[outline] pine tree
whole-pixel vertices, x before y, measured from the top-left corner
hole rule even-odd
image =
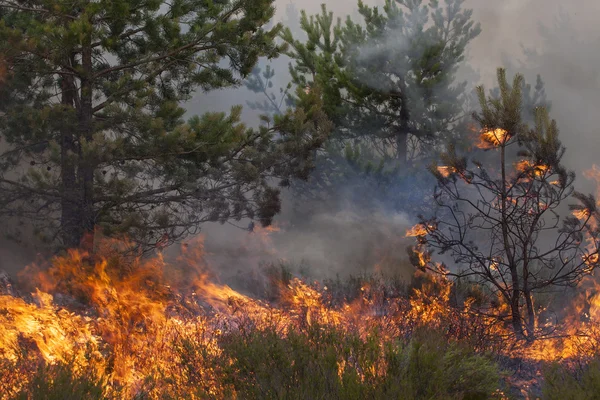
[[[300,35],[284,28],[281,36],[289,46],[286,55],[291,58],[290,71],[293,84],[308,92],[318,85],[323,96],[324,110],[335,127],[324,148],[317,152],[316,168],[308,183],[293,181],[293,190],[304,202],[317,199],[330,204],[352,203],[362,208],[383,207],[411,212],[422,207],[425,194],[417,190],[434,182],[422,167],[423,161],[435,156],[440,144],[448,140],[457,140],[458,126],[466,121],[466,82],[456,82],[456,72],[462,61],[468,44],[479,32],[479,26],[471,20],[471,11],[463,8],[461,0],[427,3],[422,1],[408,2],[388,0],[383,8],[369,7],[359,1],[357,14],[344,20],[338,19],[323,5],[321,13],[310,17],[303,11],[300,16]]]
[[[509,320],[516,335],[530,339],[544,333],[536,324],[539,309],[534,302],[535,294],[551,291],[557,287],[575,284],[598,265],[599,238],[598,223],[599,216],[594,198],[573,191],[575,174],[566,170],[561,163],[565,150],[558,137],[557,125],[544,107],[537,107],[533,110],[533,127],[526,123],[529,112],[524,106],[533,99],[523,95],[524,82],[521,75],[516,75],[511,85],[507,82],[505,69],[498,69],[499,89],[496,96],[486,97],[483,87],[477,88],[482,111],[473,115],[481,128],[478,146],[484,151],[472,155],[471,159],[461,156],[451,145],[441,158],[443,164],[435,163],[430,168],[438,182],[434,198],[438,207],[436,214],[430,218],[421,217],[420,241],[431,250],[448,255],[459,269],[453,275],[473,281],[488,290],[492,298],[508,310]],[[572,195],[580,202],[570,207],[576,216],[561,217],[561,208]]]
[[[288,54],[293,60],[290,68],[294,82],[300,86],[309,87],[316,82],[323,88],[327,112],[336,126],[335,139],[344,141],[359,139],[384,158],[394,158],[402,165],[421,154],[426,153],[435,140],[453,133],[456,124],[464,114],[460,104],[466,83],[455,83],[456,72],[464,58],[466,46],[481,30],[471,19],[472,11],[462,7],[463,0],[446,0],[443,5],[438,2],[409,1],[387,0],[383,8],[367,6],[359,1],[358,8],[362,21],[356,22],[349,18],[343,23],[323,7],[321,14],[312,17],[302,14],[301,25],[308,38],[305,42],[295,39],[289,30],[284,30],[283,37],[290,46]]]
[[[197,230],[202,222],[249,218],[268,224],[280,208],[279,191],[273,184],[279,179],[284,183],[294,176],[307,177],[313,151],[323,140],[330,126],[320,110],[320,97],[299,94],[298,107],[254,130],[240,122],[240,107],[233,108],[230,113],[210,113],[184,121],[181,102],[189,99],[196,89],[209,90],[236,86],[252,71],[259,57],[276,57],[282,49],[274,41],[281,27],[264,28],[274,14],[273,0],[225,0],[213,1],[183,0],[99,0],[0,0],[0,51],[8,69],[0,90],[0,135],[7,149],[0,156],[0,215],[30,220],[49,239],[59,238],[64,246],[78,246],[85,234],[100,226],[106,234],[126,233],[146,248],[175,240]]]

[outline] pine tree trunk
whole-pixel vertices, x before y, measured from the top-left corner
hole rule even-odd
[[[61,136],[61,181],[62,185],[61,212],[61,229],[63,245],[69,248],[77,247],[80,241],[81,235],[79,231],[80,223],[80,192],[79,194],[76,172],[76,158],[78,151],[75,141],[74,132],[67,127]],[[61,103],[67,108],[75,108],[75,104],[76,88],[73,76],[67,74],[63,76],[61,84],[62,94]],[[73,55],[70,62],[74,61]]]
[[[79,178],[81,198],[81,214],[80,243],[85,237],[86,241],[85,245],[90,251],[93,244],[93,233],[95,222],[93,189],[94,191],[94,170],[95,162],[93,158],[94,154],[82,154],[80,147],[79,168]],[[81,81],[81,97],[79,125],[79,130],[80,142],[92,143],[93,137],[92,114],[93,114],[92,87],[91,79],[93,74],[92,54],[91,41],[89,40],[83,45],[82,56],[82,65],[83,73]]]
[[[76,108],[78,124],[76,132],[63,132],[61,144],[61,173],[63,196],[61,203],[61,228],[64,246],[68,248],[75,248],[83,245],[91,249],[94,241],[83,243],[85,238],[91,238],[95,223],[93,189],[94,161],[89,154],[83,154],[83,143],[91,143],[93,139],[93,133],[92,118],[93,110],[91,77],[93,73],[92,52],[89,39],[87,43],[83,43],[81,55],[80,98],[76,102],[76,92],[74,79],[67,74],[63,81],[63,96],[62,101],[65,106]],[[75,63],[75,57],[71,57],[71,63]]]
[[[522,318],[519,305],[521,293],[520,288],[520,281],[518,272],[518,268],[514,260],[513,250],[510,244],[509,231],[508,227],[510,222],[507,216],[507,208],[508,196],[506,186],[506,160],[505,149],[506,143],[501,143],[501,168],[502,186],[500,195],[501,197],[501,226],[503,241],[503,245],[511,275],[512,293],[510,306],[513,329],[518,338],[523,336],[523,329]]]
[[[396,154],[398,161],[401,166],[406,166],[408,162],[408,133],[404,132],[398,132],[396,135],[396,146],[397,150]]]

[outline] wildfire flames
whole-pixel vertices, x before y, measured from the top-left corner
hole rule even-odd
[[[423,224],[416,224],[406,232],[406,237],[412,237],[423,236],[427,234],[428,232],[426,226]]]
[[[125,242],[104,241],[97,256],[74,250],[67,255],[55,258],[48,269],[29,268],[25,273],[36,277],[32,295],[20,297],[8,293],[0,294],[0,360],[4,366],[14,365],[0,379],[0,397],[10,398],[28,382],[39,364],[69,363],[75,371],[89,371],[106,380],[106,391],[120,390],[119,394],[128,398],[135,397],[143,389],[154,399],[166,394],[178,397],[171,387],[185,392],[191,383],[201,381],[211,397],[223,398],[228,389],[205,360],[223,356],[220,340],[229,333],[243,331],[250,326],[259,330],[273,329],[284,337],[290,330],[318,326],[333,327],[356,333],[365,338],[375,327],[387,339],[406,337],[417,327],[426,326],[444,331],[451,339],[471,339],[483,350],[491,350],[533,360],[579,359],[595,354],[599,343],[600,295],[599,284],[592,275],[582,281],[577,299],[568,309],[567,317],[561,324],[549,318],[544,324],[555,329],[554,336],[528,344],[519,344],[507,324],[498,323],[506,309],[501,306],[485,314],[478,312],[475,298],[468,297],[461,303],[451,302],[453,286],[443,265],[434,263],[419,243],[415,249],[415,279],[422,283],[414,287],[409,297],[396,296],[377,286],[363,284],[360,297],[351,301],[334,302],[327,287],[297,279],[278,283],[276,300],[269,301],[252,298],[215,281],[209,272],[202,240],[184,246],[178,259],[169,262],[161,255],[148,259],[118,256],[129,245]],[[202,349],[202,356],[194,361],[193,380],[181,348],[182,344]],[[417,224],[406,232],[406,237],[422,237],[435,230],[435,226]],[[256,229],[257,237],[266,240],[276,230]],[[346,368],[352,363],[341,355],[338,360],[339,368]],[[600,171],[592,170],[586,175],[600,179]],[[158,383],[149,388],[144,385],[150,378]],[[499,267],[493,263],[488,269],[494,274]],[[168,374],[170,387],[162,378]],[[436,269],[438,273],[430,274],[427,270]]]
[[[546,165],[542,165],[534,163],[529,160],[522,160],[516,163],[515,167],[519,172],[524,173],[530,171],[537,177],[543,177],[549,171],[550,167]],[[557,184],[559,182],[553,182]]]
[[[454,167],[448,166],[439,166],[438,165],[437,170],[444,178],[447,178],[457,171],[456,170]]]
[[[509,140],[510,136],[506,130],[499,128],[494,129],[480,131],[479,140],[476,144],[477,147],[481,149],[490,149],[499,146]]]
[[[9,399],[31,378],[32,371],[22,367],[24,358],[34,366],[42,361],[49,364],[60,362],[71,364],[75,371],[90,371],[108,380],[107,390],[121,389],[120,395],[131,398],[137,395],[150,376],[159,383],[167,371],[180,389],[189,385],[189,371],[182,370],[183,359],[177,344],[186,343],[202,348],[204,357],[220,357],[219,339],[225,334],[252,326],[258,329],[274,329],[283,336],[292,328],[301,328],[316,325],[342,328],[366,336],[375,326],[388,338],[400,337],[416,327],[423,325],[438,325],[463,313],[469,313],[468,307],[458,311],[448,305],[451,286],[443,277],[434,278],[415,291],[409,300],[398,297],[384,298],[377,288],[366,285],[361,288],[362,296],[356,300],[335,305],[328,297],[327,288],[295,279],[279,287],[279,300],[273,304],[251,298],[209,279],[204,257],[202,240],[183,248],[182,255],[170,265],[160,256],[148,260],[116,258],[110,251],[127,247],[127,243],[111,241],[104,243],[101,257],[92,261],[89,254],[75,250],[53,260],[50,269],[37,272],[35,292],[27,299],[6,294],[0,295],[0,361],[22,365],[3,377],[1,391]],[[209,388],[210,396],[223,397],[225,389],[212,370],[201,363],[194,364],[195,372]],[[160,385],[149,390],[150,396],[157,398],[166,391]],[[339,359],[340,366],[349,360]]]
[[[201,348],[205,358],[222,356],[219,340],[229,332],[244,330],[251,326],[255,329],[273,329],[283,335],[291,329],[305,329],[311,326],[337,327],[366,337],[375,327],[388,339],[403,337],[419,326],[441,326],[448,323],[460,325],[459,320],[470,315],[470,304],[458,309],[449,305],[451,284],[443,275],[431,276],[421,271],[417,273],[425,282],[408,298],[387,295],[381,288],[364,284],[359,298],[337,304],[330,299],[328,288],[294,279],[278,287],[279,299],[272,303],[251,298],[210,279],[204,255],[203,242],[199,241],[183,248],[182,255],[170,264],[161,256],[145,260],[140,258],[126,259],[115,257],[114,250],[127,247],[127,243],[109,241],[103,244],[100,257],[92,260],[88,253],[71,250],[68,255],[55,258],[48,269],[36,272],[36,289],[31,296],[22,298],[6,294],[0,295],[0,359],[5,364],[18,366],[2,377],[0,391],[7,399],[15,394],[30,378],[40,362],[51,364],[62,362],[73,366],[75,371],[90,371],[107,380],[107,391],[120,389],[119,395],[131,398],[140,392],[149,377],[160,383],[166,373],[177,381],[170,383],[184,391],[190,383],[190,372],[181,367],[185,361],[178,347],[183,343]],[[212,370],[200,361],[194,364],[194,373],[206,385],[211,396],[224,398],[226,389]],[[169,391],[159,384],[148,391],[151,397],[157,398]],[[425,253],[419,253],[421,266],[430,261]],[[339,359],[340,368],[350,365],[348,359]],[[470,331],[463,325],[461,335],[468,336]],[[480,327],[487,323],[473,318]]]
[[[28,300],[8,295],[0,295],[0,357],[9,363],[15,363],[25,356],[48,363],[68,362],[78,370],[91,370],[108,380],[107,390],[124,387],[123,395],[134,397],[148,377],[159,378],[170,371],[180,387],[189,384],[187,373],[181,370],[182,358],[176,343],[191,343],[202,348],[206,357],[218,357],[221,353],[219,339],[225,334],[251,325],[259,329],[273,328],[284,336],[289,329],[316,325],[337,327],[364,335],[377,326],[386,338],[402,337],[418,326],[445,327],[451,326],[454,337],[468,337],[476,332],[503,340],[510,337],[508,328],[498,325],[493,317],[483,317],[473,312],[473,301],[468,299],[461,308],[450,304],[452,285],[443,273],[432,275],[420,270],[415,275],[425,283],[414,289],[409,299],[383,295],[376,287],[362,286],[362,298],[336,305],[329,300],[327,288],[295,279],[279,287],[280,300],[273,304],[251,298],[210,280],[206,269],[202,240],[187,247],[173,265],[167,264],[161,256],[148,260],[134,259],[126,263],[127,274],[115,269],[109,254],[90,264],[86,253],[72,250],[67,256],[55,258],[50,269],[38,274],[37,289]],[[523,349],[523,355],[535,359],[555,359],[576,356],[586,344],[578,334],[576,340],[547,340]],[[600,314],[600,295],[589,296],[591,288],[585,292],[589,298],[587,323],[574,322],[568,333],[575,335],[585,329],[589,331]],[[3,393],[8,396],[15,393],[29,379],[31,371],[16,368],[10,376],[3,378]],[[194,366],[204,382],[209,382],[211,396],[222,397],[224,389],[211,369],[199,363]],[[169,269],[181,271],[183,266],[195,276],[169,276]],[[406,233],[412,236],[425,234],[426,227],[418,225]],[[430,263],[428,255],[417,249],[420,267]],[[162,393],[164,388],[154,387],[149,393]],[[123,246],[113,242],[108,247]],[[582,306],[577,306],[575,311],[581,313]],[[349,362],[340,358],[340,365]],[[494,342],[490,339],[483,347]]]

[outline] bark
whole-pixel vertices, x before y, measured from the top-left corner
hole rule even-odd
[[[408,164],[408,133],[399,131],[396,135],[397,158],[400,164],[400,165],[404,166]]]
[[[88,154],[82,154],[81,143],[92,143],[93,137],[92,114],[93,116],[92,85],[91,80],[93,73],[91,39],[82,45],[82,67],[83,73],[81,79],[81,97],[79,117],[80,154],[79,161],[79,179],[81,199],[81,226],[78,231],[80,235],[79,239],[80,243],[84,238],[92,240],[87,240],[86,246],[93,246],[93,232],[95,223],[94,206],[94,169],[95,163],[92,155]]]
[[[83,155],[83,144],[93,141],[93,128],[92,124],[93,110],[93,87],[92,83],[93,69],[92,50],[90,38],[81,46],[81,67],[79,100],[77,96],[75,81],[72,76],[66,76],[63,80],[63,90],[62,101],[65,107],[72,107],[76,109],[77,123],[76,131],[62,132],[61,149],[61,176],[63,196],[61,203],[61,228],[64,247],[73,248],[83,245],[90,248],[93,244],[93,240],[82,243],[84,239],[94,238],[92,234],[95,224],[93,187],[94,169],[94,161],[91,157]],[[71,63],[74,63],[75,57],[71,56]]]
[[[527,312],[527,322],[526,326],[528,337],[532,341],[535,337],[535,311],[534,309],[532,295],[527,283],[527,279],[524,277],[524,284],[523,295],[525,299],[526,306]]]
[[[79,245],[81,234],[78,230],[80,226],[80,197],[76,174],[76,156],[78,152],[73,131],[67,127],[61,136],[61,180],[62,188],[61,211],[61,229],[63,245],[67,247],[75,247]],[[76,91],[74,79],[71,75],[64,75],[61,84],[62,93],[61,102],[65,108],[75,108],[75,103]],[[71,56],[71,62],[75,58]]]
[[[527,256],[527,246],[529,242],[529,236],[523,249],[523,294],[525,301],[527,312],[527,320],[526,327],[529,339],[531,340],[535,339],[535,319],[536,319],[531,290],[529,286],[529,260]]]
[[[501,143],[501,172],[502,176],[501,203],[501,226],[503,239],[504,251],[506,255],[511,275],[512,293],[510,306],[513,329],[517,336],[523,337],[523,329],[522,318],[519,305],[521,296],[520,285],[520,281],[518,273],[518,267],[514,260],[514,255],[510,243],[510,238],[508,226],[509,222],[506,212],[508,197],[506,190],[506,160],[505,149],[506,143]]]
[[[511,317],[513,330],[517,337],[522,338],[524,335],[522,323],[522,319],[519,306],[519,301],[518,292],[516,296],[513,289],[513,295],[511,298],[511,305],[510,303],[511,311]]]

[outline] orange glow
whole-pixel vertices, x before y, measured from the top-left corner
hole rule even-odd
[[[383,337],[389,339],[405,334],[417,326],[459,324],[459,318],[470,315],[470,302],[461,310],[455,310],[449,301],[452,283],[445,275],[443,266],[435,266],[442,274],[416,273],[424,283],[415,289],[409,299],[384,297],[384,291],[370,284],[364,284],[357,299],[334,306],[330,302],[327,288],[296,279],[278,287],[279,299],[275,305],[251,298],[213,280],[206,264],[202,239],[183,247],[181,255],[175,260],[168,262],[161,255],[150,259],[116,256],[113,251],[129,247],[127,243],[108,241],[99,246],[104,255],[93,260],[84,251],[73,251],[52,261],[50,268],[42,272],[33,266],[28,272],[37,276],[32,302],[6,295],[0,297],[0,359],[17,363],[25,345],[31,346],[30,354],[49,364],[66,361],[76,371],[90,371],[106,379],[108,392],[119,386],[124,389],[123,398],[133,398],[150,378],[156,384],[147,390],[149,398],[158,398],[169,393],[173,398],[192,392],[177,345],[183,342],[201,348],[205,357],[219,357],[222,353],[218,338],[247,326],[262,329],[272,328],[284,335],[291,329],[304,329],[311,326],[329,326],[357,332],[364,338],[377,326]],[[210,382],[210,398],[224,398],[227,390],[219,381],[215,371],[200,361],[194,364],[195,372],[205,383]],[[31,378],[33,371],[15,369],[7,381],[9,394],[14,394]],[[71,296],[86,307],[76,313],[55,300],[58,294]],[[418,251],[419,262],[422,267],[430,264],[429,254]],[[340,368],[349,367],[345,358],[338,361]],[[163,378],[166,373],[173,381],[170,386]],[[379,311],[384,303],[386,312]]]
[[[529,171],[533,173],[535,177],[542,177],[550,170],[549,166],[545,165],[536,164],[528,160],[522,160],[514,164],[517,170],[522,173]]]
[[[415,237],[428,235],[427,234],[432,231],[435,230],[435,226],[432,224],[425,225],[425,224],[418,223],[406,231],[405,237]]]
[[[456,173],[456,169],[454,167],[448,166],[439,166],[438,165],[437,170],[442,176],[446,178],[453,174],[454,173]]]
[[[221,341],[226,335],[248,329],[273,330],[283,336],[296,329],[332,327],[355,333],[365,339],[375,328],[386,341],[409,336],[418,327],[428,327],[448,333],[450,340],[486,339],[479,344],[484,351],[491,349],[511,357],[523,357],[532,360],[561,360],[589,355],[600,337],[600,285],[592,275],[584,278],[563,324],[557,324],[551,319],[540,321],[540,326],[555,329],[554,337],[526,345],[516,340],[508,324],[497,322],[510,311],[501,300],[484,314],[479,312],[476,297],[467,296],[459,303],[453,295],[454,284],[446,267],[432,260],[421,239],[437,227],[433,225],[418,224],[407,231],[406,236],[419,238],[411,263],[417,267],[409,296],[391,296],[375,283],[363,283],[356,298],[335,303],[331,299],[331,289],[296,278],[276,283],[277,299],[269,302],[252,298],[216,281],[206,260],[203,238],[184,246],[176,259],[168,260],[161,254],[153,258],[117,255],[130,245],[126,242],[105,239],[98,247],[98,254],[93,257],[86,252],[73,250],[66,255],[53,259],[46,270],[33,266],[26,272],[35,278],[30,300],[0,294],[0,360],[16,366],[26,352],[33,364],[66,362],[80,373],[87,371],[106,379],[107,396],[117,388],[123,388],[122,398],[133,398],[146,390],[148,398],[179,397],[192,392],[198,380],[202,381],[211,398],[228,398],[231,388],[219,380],[218,372],[206,361],[224,356]],[[36,370],[32,369],[14,368],[2,384],[9,398],[31,379]],[[181,353],[182,343],[197,349],[203,356],[193,360],[194,379],[190,379],[186,355]],[[278,228],[259,229],[247,237],[264,241],[268,249],[272,244],[268,236]],[[354,366],[349,359],[340,356],[336,361],[339,373]],[[502,260],[489,264],[490,273],[498,274]],[[599,261],[597,255],[591,253],[584,261],[591,265]],[[149,380],[156,384],[150,387],[144,386]],[[372,376],[383,372],[370,370]]]
[[[489,149],[497,147],[507,142],[510,138],[510,136],[506,130],[499,128],[489,130],[482,130],[479,136],[479,142],[475,144],[479,149]]]
[[[595,164],[594,164],[591,169],[584,171],[583,174],[587,179],[595,180],[597,187],[596,185],[597,190],[596,195],[600,194],[600,167],[599,167]]]
[[[573,210],[573,212],[572,212],[575,217],[581,220],[584,220],[590,215],[588,210],[584,209],[582,210]]]
[[[422,224],[417,224],[412,227],[413,228],[408,229],[405,235],[406,237],[410,237],[423,236],[427,234],[427,230],[426,227]]]

